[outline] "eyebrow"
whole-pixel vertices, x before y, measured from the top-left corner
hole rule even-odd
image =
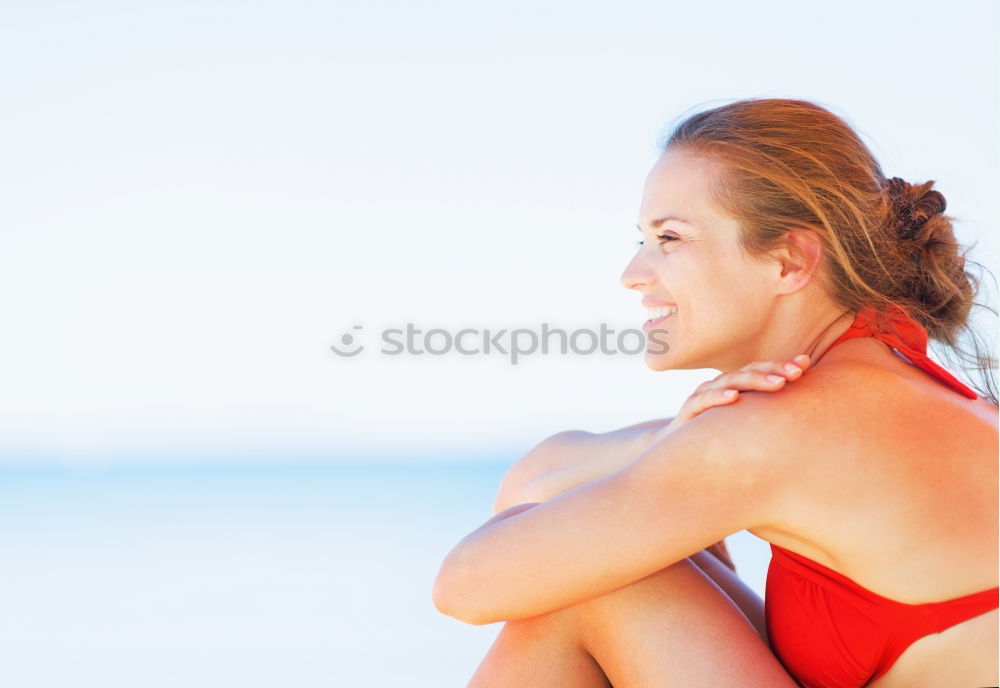
[[[664,223],[668,221],[676,221],[693,226],[694,226],[692,222],[676,216],[667,216],[659,218],[653,220],[649,223],[652,228],[657,228]],[[637,223],[636,228],[641,232],[643,231],[641,226]]]

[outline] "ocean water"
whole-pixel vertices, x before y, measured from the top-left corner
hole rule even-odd
[[[358,686],[464,687],[503,624],[472,626],[439,614],[431,601],[431,587],[441,561],[458,540],[492,517],[491,506],[506,463],[454,465],[442,464],[267,466],[116,467],[91,472],[52,467],[0,469],[0,686],[34,687],[170,688]],[[742,577],[761,595],[768,558],[766,544],[744,532],[726,539]]]

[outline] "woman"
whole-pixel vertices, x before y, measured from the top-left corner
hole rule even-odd
[[[517,463],[503,480],[494,518],[460,541],[446,558],[434,584],[434,603],[444,613],[475,625],[506,621],[470,686],[742,686],[997,686],[997,410],[990,358],[981,357],[987,395],[982,397],[925,356],[927,335],[955,348],[979,285],[967,272],[940,192],[885,176],[869,151],[843,120],[809,101],[766,99],[741,101],[694,115],[676,127],[646,181],[639,222],[644,241],[622,276],[623,286],[642,293],[651,343],[645,361],[652,370],[715,368],[722,374],[695,390],[676,417],[600,435],[571,431],[549,438]],[[723,537],[743,529],[772,543],[765,604],[717,557]]]

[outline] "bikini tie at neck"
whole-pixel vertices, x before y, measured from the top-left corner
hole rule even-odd
[[[851,326],[830,348],[843,341],[854,337],[871,336],[878,338],[901,353],[913,364],[941,381],[967,398],[978,399],[978,394],[960,381],[941,366],[927,356],[928,335],[924,327],[910,315],[902,306],[892,303],[887,310],[888,330],[882,330],[876,319],[876,312],[873,306],[867,306],[858,312]]]

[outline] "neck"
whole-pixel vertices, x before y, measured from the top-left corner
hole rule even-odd
[[[795,308],[780,309],[765,323],[755,356],[752,360],[790,360],[800,354],[807,354],[810,358],[809,368],[814,367],[823,357],[831,346],[853,323],[855,314],[836,304],[829,303],[822,308]]]

